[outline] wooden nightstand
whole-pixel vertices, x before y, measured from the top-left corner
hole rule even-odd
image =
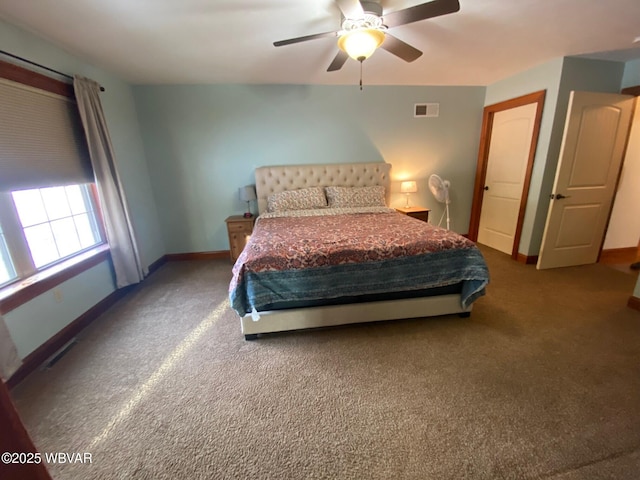
[[[235,262],[245,246],[249,237],[252,233],[255,217],[246,218],[241,215],[229,216],[225,221],[227,225],[228,234],[230,249],[230,257],[233,263]]]
[[[428,220],[430,209],[425,208],[423,207],[415,206],[413,207],[397,207],[395,211],[405,214],[409,216],[423,221],[428,223]]]

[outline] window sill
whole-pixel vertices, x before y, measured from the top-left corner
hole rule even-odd
[[[106,260],[110,257],[110,250],[108,244],[103,244],[80,254],[16,283],[0,289],[0,314],[5,314],[26,303],[71,278]]]

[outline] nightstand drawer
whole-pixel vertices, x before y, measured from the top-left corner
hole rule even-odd
[[[425,212],[412,212],[407,214],[407,215],[416,219],[421,220],[425,222],[429,222],[428,221],[429,212],[427,211]]]
[[[250,234],[252,231],[252,224],[245,222],[229,222],[227,223],[229,232],[246,232]]]
[[[244,248],[252,232],[255,219],[253,216],[248,218],[237,215],[226,218],[226,221],[230,251],[230,258],[234,263]]]
[[[425,208],[421,207],[397,207],[396,210],[398,212],[419,220],[426,222],[428,222],[430,209]]]

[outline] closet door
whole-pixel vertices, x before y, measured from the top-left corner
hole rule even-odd
[[[537,267],[542,269],[595,263],[598,258],[609,218],[629,132],[635,98],[628,95],[571,91],[561,150]]]

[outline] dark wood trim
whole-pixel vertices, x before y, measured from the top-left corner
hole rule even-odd
[[[75,100],[73,85],[50,77],[2,60],[0,60],[0,77],[46,91],[71,98]]]
[[[167,261],[166,255],[163,255],[155,261],[149,265],[148,270],[150,275],[156,271],[166,263]]]
[[[0,380],[0,430],[2,433],[0,436],[0,452],[33,453],[38,452],[24,425],[21,420],[9,393],[8,389],[4,383]],[[48,474],[44,460],[40,463],[25,463],[27,464],[12,463],[6,464],[0,461],[0,477],[4,480],[21,480],[25,479],[36,480],[51,480],[51,476]]]
[[[602,250],[598,261],[600,263],[614,264],[619,263],[627,263],[631,264],[635,261],[638,250],[638,247],[630,247],[626,248],[609,249]]]
[[[640,311],[640,298],[634,296],[630,296],[627,305],[629,308]]]
[[[227,250],[223,251],[194,252],[188,253],[181,253],[167,254],[165,255],[166,261],[180,261],[203,260],[221,259],[225,258],[228,259],[230,255],[230,251]]]
[[[489,151],[489,140],[491,136],[493,123],[493,114],[490,114],[488,107],[485,107],[483,114],[482,128],[479,146],[476,173],[470,218],[469,233],[469,237],[473,242],[477,241],[482,203],[484,191],[484,184],[486,176],[487,166],[487,162]]]
[[[518,249],[521,237],[524,218],[537,146],[545,98],[546,89],[485,107],[483,113],[483,122],[479,148],[476,174],[469,229],[469,239],[477,241],[487,167],[494,115],[498,112],[515,108],[533,103],[537,104],[534,127],[524,182],[512,252],[511,256],[514,260],[518,260]]]
[[[621,94],[624,94],[636,96],[640,96],[640,84],[636,86],[628,87],[621,90]]]
[[[35,350],[24,358],[21,366],[6,383],[9,388],[12,388],[25,378],[29,374],[34,371],[66,344],[70,341],[83,329],[134,288],[137,286],[134,285],[122,288],[113,292],[81,315]]]
[[[192,252],[182,253],[165,254],[149,266],[149,272],[150,274],[155,271],[167,262],[176,261],[212,260],[215,259],[228,259],[230,255],[230,250],[225,250],[221,251]]]
[[[522,232],[524,218],[527,204],[532,172],[536,153],[542,117],[546,91],[541,91],[532,94],[531,98],[537,103],[536,116],[534,122],[534,129],[532,133],[532,142],[530,148],[521,201],[518,216],[518,221],[516,231],[514,238],[514,244],[512,254],[513,259],[517,258]],[[537,256],[536,261],[537,264]]]
[[[530,256],[525,255],[520,253],[517,253],[516,260],[520,263],[521,263],[529,265],[533,264],[533,265],[537,264],[538,259],[538,255]]]
[[[72,258],[39,273],[30,279],[22,279],[21,283],[11,285],[2,289],[3,296],[0,300],[0,314],[5,314],[77,275],[110,258],[110,251],[108,245],[103,244],[90,251],[79,255],[78,257],[83,259]],[[81,258],[87,254],[92,254],[86,258]]]

